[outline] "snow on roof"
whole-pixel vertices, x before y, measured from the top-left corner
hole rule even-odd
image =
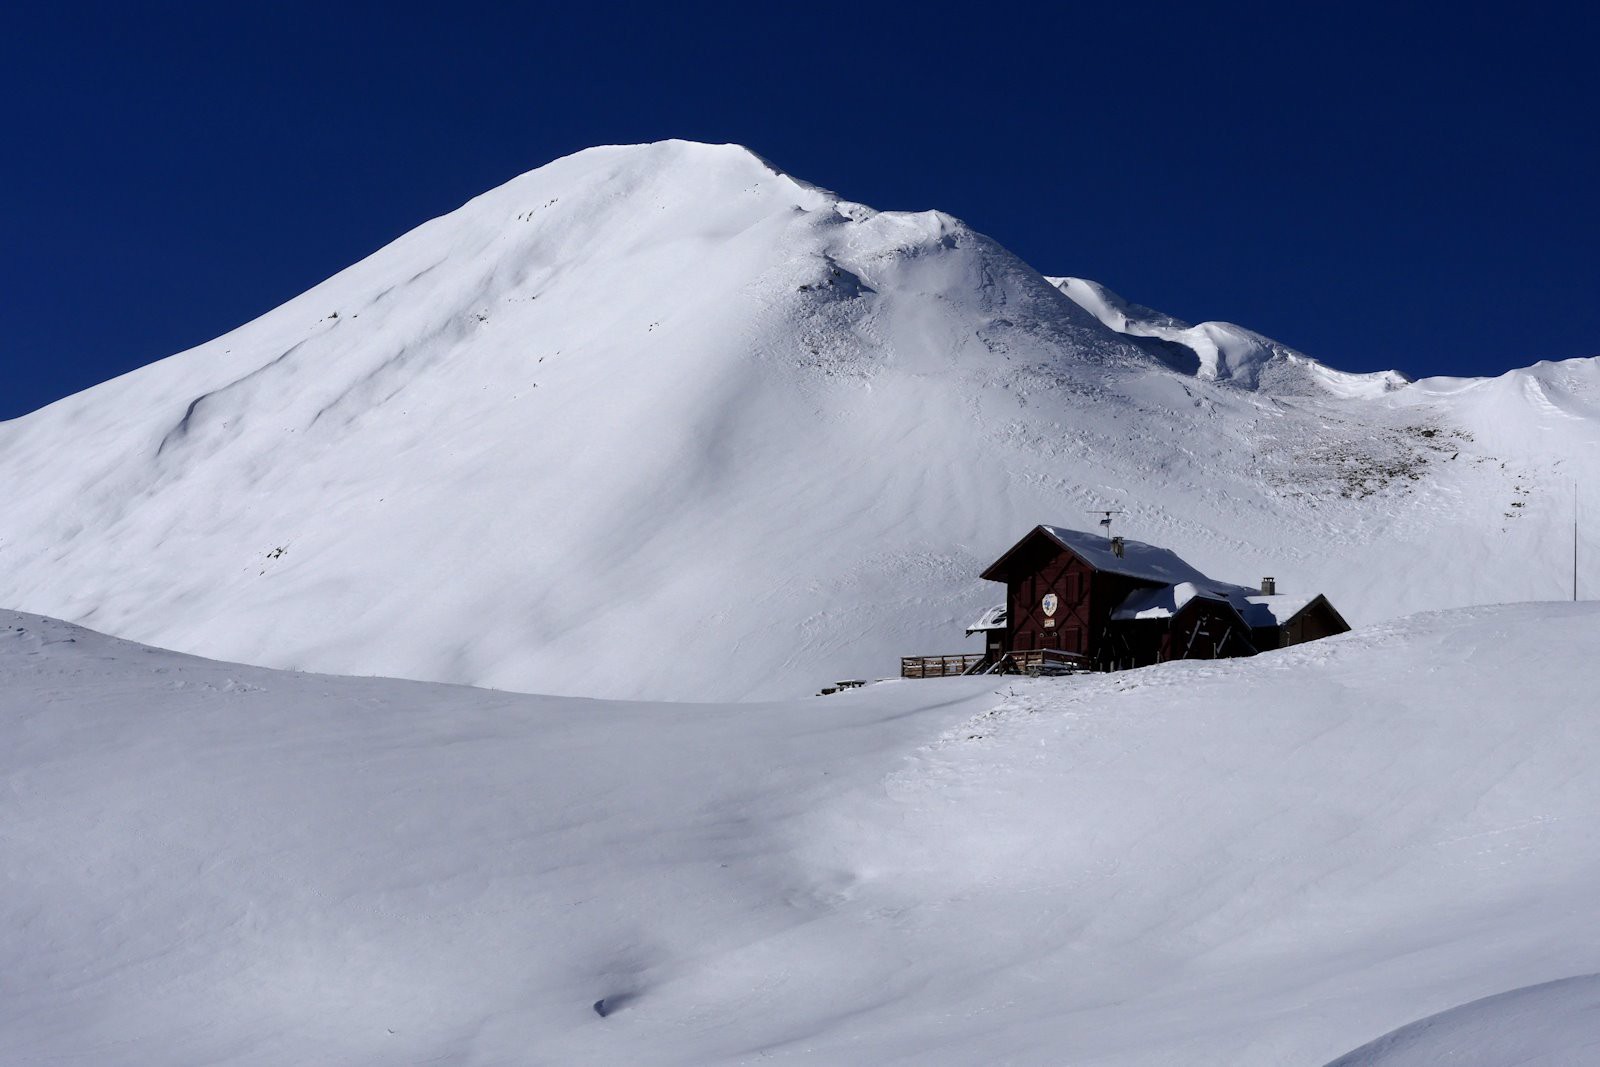
[[[982,631],[1000,630],[1005,629],[1007,620],[1007,606],[1004,602],[984,611],[966,630],[967,635]]]
[[[1317,598],[1318,594],[1279,595],[1245,594],[1236,587],[1220,586],[1210,582],[1204,588],[1189,581],[1157,588],[1137,589],[1130,593],[1112,613],[1112,618],[1119,621],[1170,618],[1197,596],[1230,604],[1251,628],[1264,628],[1284,625]]]
[[[1151,589],[1138,589],[1129,594],[1112,613],[1113,620],[1159,619],[1170,618],[1196,597],[1227,603],[1229,598],[1216,592],[1199,586],[1192,582],[1183,582]]]
[[[1247,623],[1253,627],[1280,626],[1290,621],[1321,594],[1312,593],[1288,595],[1254,595],[1241,598],[1243,604],[1236,604]]]
[[[1084,532],[1045,524],[1041,529],[1097,569],[1106,572],[1172,584],[1191,582],[1207,587],[1226,585],[1214,581],[1193,567],[1170,550],[1124,538],[1123,555],[1119,557],[1112,550],[1109,538],[1105,534]]]

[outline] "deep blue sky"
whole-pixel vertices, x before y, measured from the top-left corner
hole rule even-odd
[[[247,15],[201,4],[71,5],[7,13],[0,25],[0,128],[7,162],[0,169],[0,418],[7,418],[209,338],[266,311],[421,222],[520,172],[585,146],[679,137],[746,143],[791,173],[884,209],[946,209],[1000,240],[1042,271],[1092,276],[1133,299],[1187,318],[1236,320],[1346,369],[1487,375],[1537,359],[1600,354],[1600,94],[1593,51],[1597,20],[1578,5],[1408,14],[1388,6],[1239,6],[1208,12],[1199,5],[830,5],[416,5],[267,5]]]

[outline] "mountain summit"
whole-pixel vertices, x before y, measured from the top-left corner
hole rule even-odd
[[[833,677],[892,672],[895,655],[959,649],[961,626],[994,596],[974,575],[1036,522],[1091,525],[1090,510],[1117,507],[1125,533],[1174,548],[1218,576],[1326,589],[1356,624],[1428,606],[1563,594],[1570,476],[1594,465],[1600,379],[1593,360],[1544,365],[1488,382],[1345,375],[1239,327],[1189,326],[1125,304],[1089,281],[1048,280],[991,240],[942,212],[879,212],[789,177],[744,148],[675,142],[584,150],[526,174],[413,231],[288,303],[219,338],[0,426],[0,603],[163,646],[266,665],[456,681],[560,694],[742,699],[809,690]]]

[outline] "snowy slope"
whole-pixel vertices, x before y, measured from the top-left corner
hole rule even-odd
[[[1600,976],[1584,974],[1484,998],[1403,1027],[1337,1060],[1328,1067],[1430,1067],[1441,1063],[1460,1067],[1580,1067],[1600,1060]]]
[[[832,697],[762,705],[627,704],[271,671],[163,653],[34,616],[0,613],[0,823],[6,892],[0,894],[0,1062],[13,1065],[688,1063],[1235,1065],[1321,1064],[1443,1011],[1346,1062],[1379,1065],[1424,1062],[1454,1034],[1493,1035],[1497,1062],[1587,1063],[1599,900],[1600,720],[1600,606],[1530,605],[1435,614],[1255,658],[1062,680],[892,682]]]
[[[835,678],[893,672],[896,655],[960,650],[963,626],[996,596],[975,574],[1036,522],[1091,527],[1090,509],[1122,508],[1119,532],[1173,548],[1216,577],[1249,583],[1271,573],[1285,592],[1324,590],[1357,625],[1424,608],[1562,595],[1570,582],[1570,479],[1600,480],[1600,366],[1591,360],[1535,367],[1485,383],[1342,375],[1255,336],[1181,324],[1059,289],[988,239],[942,213],[877,213],[784,175],[740,147],[671,143],[587,150],[524,175],[423,226],[284,306],[218,339],[0,426],[0,602],[168,647],[265,665],[455,681],[540,692],[703,699],[799,695]],[[1600,588],[1600,542],[1584,554],[1589,589]]]
[[[1134,338],[1144,338],[1156,342],[1152,350],[1204,380],[1232,382],[1250,388],[1308,387],[1345,397],[1374,397],[1405,386],[1408,379],[1394,371],[1359,374],[1338,371],[1270,338],[1232,323],[1212,322],[1190,325],[1163,313],[1128,302],[1101,284],[1082,278],[1048,278],[1051,283],[1113,331]]]

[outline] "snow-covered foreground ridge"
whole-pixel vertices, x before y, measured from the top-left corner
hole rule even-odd
[[[1543,364],[1487,382],[1344,375],[1238,326],[1181,324],[1082,281],[1057,285],[948,214],[878,212],[788,177],[740,147],[667,143],[588,150],[528,173],[419,228],[285,305],[225,336],[0,426],[0,602],[167,647],[265,665],[465,682],[536,692],[708,699],[803,695],[836,678],[892,673],[899,655],[960,651],[962,627],[996,596],[976,574],[1035,523],[1091,527],[1093,509],[1120,509],[1118,532],[1173,549],[1205,572],[1244,584],[1272,574],[1286,593],[1324,591],[1356,626],[1425,608],[1564,595],[1570,583],[1571,483],[1600,484],[1600,363]],[[1581,555],[1589,591],[1600,588],[1600,540]]]
[[[1454,1036],[1494,1034],[1452,1064],[1585,1063],[1579,1018],[1600,961],[1593,934],[1600,891],[1600,716],[1600,605],[1491,607],[1428,615],[1247,660],[1173,663],[1126,674],[1006,683],[967,679],[888,683],[834,697],[764,705],[627,704],[263,670],[164,653],[35,616],[0,613],[0,825],[7,892],[0,895],[0,1061],[10,1064],[742,1063],[1321,1064],[1422,1019],[1346,1062],[1417,1063]]]

